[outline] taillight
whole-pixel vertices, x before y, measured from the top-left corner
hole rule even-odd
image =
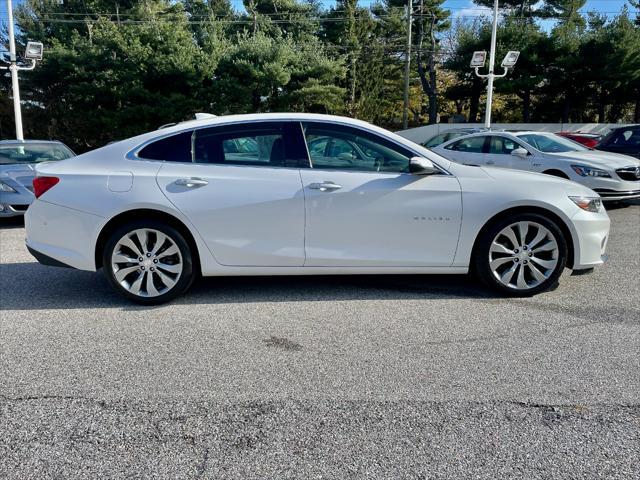
[[[61,180],[57,177],[51,177],[45,176],[43,177],[37,177],[33,179],[33,188],[35,197],[38,198],[43,194],[54,186]]]

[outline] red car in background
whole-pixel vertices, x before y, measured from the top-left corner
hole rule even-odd
[[[589,133],[575,132],[560,132],[556,134],[562,136],[579,143],[589,148],[595,148],[603,137],[601,135]]]

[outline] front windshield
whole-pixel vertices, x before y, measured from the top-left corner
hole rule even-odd
[[[534,134],[522,134],[516,136],[538,150],[545,153],[559,153],[577,151],[588,151],[589,149],[576,142],[570,140],[556,135]]]
[[[24,143],[26,144],[20,144],[0,145],[0,164],[11,164],[34,163],[49,161],[56,161],[66,159],[74,156],[73,152],[63,145],[54,143],[50,144]]]

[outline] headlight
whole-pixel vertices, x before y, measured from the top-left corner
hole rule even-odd
[[[0,191],[11,193],[17,193],[17,191],[13,188],[5,183],[0,181]]]
[[[593,212],[599,212],[602,206],[602,203],[600,197],[573,196],[572,196],[568,196],[577,206],[586,211]]]
[[[598,177],[611,178],[611,176],[608,172],[604,170],[582,165],[571,165],[572,168],[578,175],[583,176]]]

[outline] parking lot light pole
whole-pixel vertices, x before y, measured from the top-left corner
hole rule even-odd
[[[487,95],[485,115],[485,127],[490,129],[493,90],[494,72],[497,30],[498,16],[498,6],[499,0],[494,0],[492,31],[490,52],[489,61],[489,67],[487,91]]]
[[[509,68],[513,68],[519,56],[519,51],[509,51],[503,60],[501,65],[504,69],[504,73],[497,75],[494,72],[497,35],[498,13],[498,6],[499,0],[494,0],[493,17],[491,41],[489,60],[489,72],[485,75],[479,73],[479,68],[484,66],[487,52],[481,51],[474,52],[470,66],[475,69],[475,74],[481,78],[488,78],[485,117],[485,128],[490,129],[491,123],[492,102],[493,92],[493,83],[495,78],[501,78],[506,76]]]
[[[410,82],[409,81],[410,72],[411,54],[412,32],[412,0],[407,0],[407,33],[404,72],[404,94],[403,103],[402,126],[403,130],[408,128],[409,93]]]
[[[12,0],[7,0],[8,25],[10,64],[9,68],[11,75],[13,98],[15,122],[16,136],[17,140],[23,140],[22,118],[21,114],[18,75],[18,69],[16,61],[16,52],[14,30],[14,24],[12,6]]]
[[[22,122],[18,74],[18,70],[34,70],[36,61],[42,59],[43,45],[39,42],[28,42],[26,50],[25,57],[31,60],[31,64],[28,67],[18,66],[17,61],[15,41],[14,24],[12,5],[12,0],[7,0],[8,27],[9,45],[9,59],[10,63],[8,67],[2,66],[0,69],[9,69],[11,76],[15,123],[16,137],[17,140],[24,140]]]

